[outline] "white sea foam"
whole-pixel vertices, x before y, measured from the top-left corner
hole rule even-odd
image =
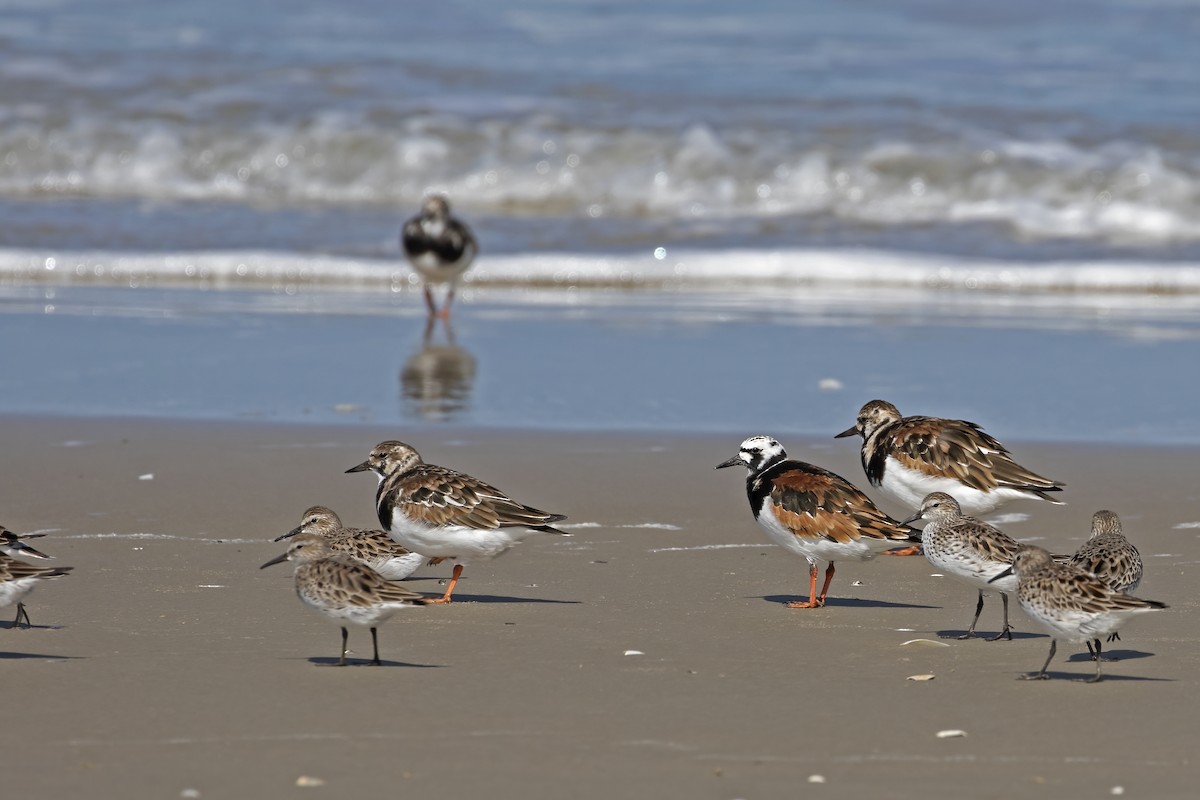
[[[1147,294],[1200,294],[1200,263],[1082,260],[1029,263],[868,250],[728,249],[720,250],[674,250],[661,259],[652,251],[631,254],[537,253],[486,256],[464,279],[467,285],[547,288],[616,287],[630,289],[740,290],[825,287],[871,287],[972,293]],[[270,251],[216,251],[137,253],[0,248],[0,280],[59,285],[188,286],[228,288],[303,287],[342,289],[387,288],[399,292],[417,283],[411,271],[394,261]]]

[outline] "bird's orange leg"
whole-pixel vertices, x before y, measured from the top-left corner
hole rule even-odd
[[[903,556],[922,555],[923,553],[920,543],[909,546],[890,549],[884,552],[884,555],[895,556]]]
[[[430,288],[427,284],[424,288],[424,297],[429,316],[435,316],[438,311]]]
[[[821,606],[824,606],[828,590],[835,573],[835,567],[834,562],[831,561],[827,567],[825,574],[825,578],[819,600]]]
[[[453,569],[452,576],[448,586],[443,596],[429,602],[440,604],[447,604],[451,602],[451,596],[463,570],[463,564],[456,564]]]
[[[803,602],[795,601],[787,603],[787,608],[817,608],[823,606],[823,596],[818,600],[816,593],[816,585],[818,569],[815,563],[810,563],[810,585],[809,598],[807,602]],[[829,585],[827,580],[826,587]]]
[[[438,315],[443,321],[448,321],[450,317],[450,308],[455,296],[455,285],[451,283],[451,285]]]

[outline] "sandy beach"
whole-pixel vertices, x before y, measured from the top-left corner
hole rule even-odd
[[[11,797],[231,798],[313,796],[582,797],[1098,797],[1190,797],[1194,794],[1198,659],[1193,588],[1200,509],[1193,479],[1196,449],[1029,444],[1019,447],[1025,461],[1068,483],[1066,507],[1020,502],[1001,509],[1009,533],[1059,549],[1075,548],[1098,507],[1119,511],[1148,565],[1139,594],[1172,606],[1129,625],[1099,686],[1069,681],[1092,673],[1092,663],[1072,646],[1060,647],[1049,682],[1015,680],[1040,666],[1050,644],[1017,609],[1012,643],[942,639],[969,624],[974,592],[933,572],[923,557],[840,565],[827,609],[795,612],[782,605],[807,591],[805,563],[768,545],[746,507],[742,476],[713,470],[747,434],[689,436],[304,426],[12,417],[0,419],[8,460],[1,522],[17,532],[48,531],[38,546],[76,571],[28,597],[33,630],[1,630],[10,709],[1,743],[11,762],[5,780]],[[269,540],[296,524],[307,505],[328,504],[350,525],[373,525],[373,479],[342,474],[382,438],[406,438],[431,460],[487,479],[525,502],[569,515],[570,539],[534,538],[499,560],[468,566],[452,605],[413,610],[380,628],[383,668],[327,666],[337,655],[338,630],[297,602],[288,567],[257,568],[281,549]],[[863,483],[855,447],[841,442],[784,440],[791,453]],[[434,595],[448,568],[424,568],[408,586]],[[355,629],[349,642],[356,660],[370,656],[369,635]],[[980,632],[997,630],[1000,602],[989,599]]]

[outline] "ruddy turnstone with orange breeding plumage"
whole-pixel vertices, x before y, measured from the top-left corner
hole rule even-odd
[[[810,588],[808,601],[788,603],[789,608],[814,608],[823,606],[834,574],[836,560],[865,560],[900,542],[919,541],[919,532],[892,519],[878,509],[866,495],[837,474],[813,465],[790,459],[779,442],[769,436],[753,436],[742,442],[738,454],[715,467],[719,469],[742,464],[748,471],[746,489],[752,512],[770,539],[788,551],[805,557],[810,566]],[[816,592],[818,562],[827,562],[824,584],[819,597]]]
[[[1018,583],[1014,575],[993,583],[989,582],[999,573],[1009,569],[1021,545],[998,528],[963,514],[955,498],[943,492],[933,492],[925,498],[919,511],[903,522],[907,524],[922,518],[928,521],[922,532],[922,550],[932,566],[978,590],[978,600],[973,620],[967,632],[957,638],[966,639],[975,637],[975,628],[983,608],[985,589],[1000,591],[1003,600],[1004,626],[1000,633],[988,640],[992,642],[1003,637],[1012,638],[1008,615],[1009,593],[1016,591]]]
[[[551,525],[567,518],[563,515],[545,512],[518,502],[483,481],[448,468],[425,463],[415,449],[402,442],[391,440],[377,444],[366,461],[349,469],[347,473],[372,471],[379,477],[375,506],[380,522],[395,540],[410,550],[431,558],[457,559],[445,596],[433,602],[449,603],[465,563],[499,556],[528,536],[541,533],[570,536]]]
[[[903,417],[895,406],[883,400],[873,400],[862,406],[854,426],[838,434],[835,438],[862,435],[861,461],[869,482],[915,511],[929,493],[939,491],[952,495],[966,514],[975,515],[990,511],[1007,501],[1020,498],[1045,500],[1056,505],[1063,502],[1047,494],[1060,491],[1065,484],[1045,478],[1016,463],[1003,445],[973,422],[924,416]]]
[[[1137,589],[1143,576],[1143,564],[1139,551],[1124,535],[1120,518],[1117,514],[1109,510],[1101,510],[1094,513],[1090,537],[1071,558],[1069,563],[1094,574],[1116,592],[1131,593]],[[1113,631],[1107,641],[1112,642],[1120,639],[1119,632]],[[1090,642],[1088,646],[1094,657],[1098,657],[1098,643],[1096,648]]]
[[[1057,563],[1047,550],[1031,545],[1023,545],[1015,557],[1012,566],[992,579],[995,583],[1015,574],[1018,581],[1017,596],[1021,606],[1028,616],[1048,631],[1052,638],[1049,654],[1040,671],[1020,676],[1024,679],[1048,679],[1047,669],[1056,652],[1057,639],[1061,638],[1069,642],[1095,642],[1096,675],[1086,682],[1097,682],[1102,679],[1101,668],[1100,638],[1122,627],[1131,616],[1168,607],[1164,603],[1137,598],[1111,589],[1104,581],[1082,568],[1066,563]]]
[[[261,569],[289,560],[295,563],[294,578],[296,592],[301,601],[341,626],[342,639],[339,665],[345,666],[348,640],[347,624],[370,628],[374,650],[371,665],[380,665],[376,628],[398,611],[428,604],[430,600],[394,582],[386,580],[375,571],[357,561],[334,552],[322,536],[315,534],[299,534],[294,537],[285,553],[261,565]]]
[[[440,194],[431,194],[424,199],[420,213],[406,221],[401,232],[401,246],[408,260],[423,279],[425,299],[429,314],[448,318],[455,293],[457,282],[470,266],[478,250],[476,239],[468,226],[452,214],[448,200]],[[432,296],[431,285],[449,284],[447,295],[440,312]]]
[[[333,552],[350,557],[374,570],[387,580],[401,580],[410,576],[429,560],[423,556],[412,552],[394,541],[385,531],[348,528],[343,526],[337,514],[327,507],[318,505],[311,507],[305,511],[300,525],[272,540],[278,542],[302,534],[315,534],[325,539]]]

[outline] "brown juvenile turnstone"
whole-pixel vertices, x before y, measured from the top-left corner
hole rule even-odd
[[[883,400],[874,400],[861,407],[855,425],[834,437],[862,436],[861,462],[869,482],[913,510],[918,508],[930,492],[945,492],[956,499],[964,513],[975,515],[987,512],[1012,499],[1023,498],[1041,499],[1056,504],[1063,503],[1047,494],[1060,491],[1065,484],[1042,477],[1016,463],[1003,445],[973,422],[922,416],[903,417],[895,406]]]
[[[445,596],[433,602],[448,603],[465,564],[473,560],[490,559],[502,554],[528,536],[543,533],[570,536],[550,525],[566,519],[564,515],[545,512],[520,503],[493,487],[475,478],[447,468],[425,463],[412,447],[399,441],[385,441],[375,447],[366,461],[347,470],[351,472],[373,471],[379,477],[375,506],[380,522],[395,540],[410,550],[431,558],[457,559]]]

